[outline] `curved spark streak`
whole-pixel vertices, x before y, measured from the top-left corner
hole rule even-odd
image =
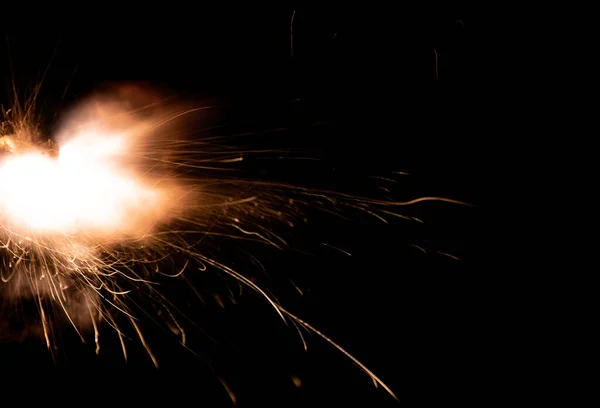
[[[288,311],[282,308],[280,308],[281,311],[294,320],[306,328],[315,333],[325,340],[337,349],[356,364],[373,380],[376,385],[379,385],[387,391],[394,399],[398,400],[398,398],[392,390],[377,376],[363,364],[338,344],[323,333],[314,327]]]

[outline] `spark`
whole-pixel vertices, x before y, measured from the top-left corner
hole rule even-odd
[[[322,243],[322,245],[326,246],[341,252],[348,256],[351,256],[351,252],[350,254],[349,252],[337,247],[326,243]]]
[[[54,350],[53,317],[59,310],[84,342],[84,332],[93,331],[96,355],[100,352],[102,326],[108,326],[117,332],[125,361],[127,356],[125,321],[129,323],[155,366],[160,364],[144,334],[131,297],[141,291],[156,300],[161,316],[186,348],[188,334],[176,315],[178,310],[160,289],[159,276],[189,282],[186,275],[211,268],[233,279],[265,300],[282,321],[295,327],[306,350],[307,346],[301,328],[318,335],[358,365],[375,383],[397,398],[384,382],[338,344],[308,323],[285,309],[274,295],[246,275],[208,254],[207,238],[226,237],[257,242],[282,250],[291,247],[280,231],[305,218],[302,207],[318,207],[322,211],[347,219],[346,210],[360,211],[386,223],[388,215],[421,222],[416,218],[399,214],[394,209],[430,201],[463,204],[459,201],[438,197],[422,197],[404,201],[388,201],[277,183],[236,178],[234,168],[227,166],[244,160],[245,150],[225,148],[214,139],[198,141],[184,139],[181,131],[185,118],[207,112],[211,107],[176,109],[153,102],[133,110],[128,102],[113,96],[92,98],[71,113],[50,142],[44,142],[36,128],[29,109],[14,108],[0,130],[0,274],[5,296],[33,298],[39,311],[43,337],[49,350]],[[214,170],[232,172],[233,176],[214,176]],[[249,257],[264,270],[261,262],[248,252]],[[348,252],[328,244],[322,244],[351,256]],[[235,397],[227,385],[222,383],[234,402]],[[200,293],[191,285],[192,291],[202,300]],[[174,258],[185,259],[178,265]]]
[[[311,325],[306,322],[302,320],[298,317],[283,309],[281,309],[285,314],[294,319],[298,323],[315,333],[325,340],[337,349],[361,368],[374,382],[376,386],[380,386],[384,388],[394,399],[398,400],[398,398],[392,390],[377,376],[363,364],[352,355],[343,348],[337,343]]]
[[[291,56],[294,57],[294,44],[293,31],[294,23],[296,12],[295,8],[292,13],[290,24],[290,46]]]

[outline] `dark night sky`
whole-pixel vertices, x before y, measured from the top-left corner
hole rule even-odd
[[[477,306],[486,290],[478,255],[482,247],[481,191],[485,186],[480,160],[483,137],[477,132],[471,75],[475,60],[468,24],[459,14],[386,16],[384,11],[349,10],[341,7],[298,8],[294,19],[294,57],[289,43],[292,8],[216,10],[125,13],[110,18],[99,14],[95,21],[79,21],[36,29],[7,27],[0,55],[0,78],[7,84],[0,91],[0,103],[7,107],[12,63],[18,90],[25,92],[48,70],[38,104],[47,129],[52,129],[61,112],[82,97],[109,82],[142,81],[159,86],[182,99],[219,105],[214,119],[238,129],[257,130],[287,126],[291,131],[257,138],[267,147],[272,144],[305,148],[350,175],[400,170],[414,174],[407,186],[415,195],[443,195],[476,204],[478,208],[434,207],[426,212],[433,224],[416,233],[463,259],[459,263],[439,256],[423,256],[407,248],[415,231],[399,223],[389,226],[371,224],[328,226],[310,232],[352,250],[352,258],[326,252],[310,259],[265,254],[273,271],[300,279],[312,294],[303,298],[288,297],[292,308],[350,351],[376,373],[401,397],[423,402],[444,401],[458,404],[474,398],[471,388],[484,361],[477,358],[485,338],[480,328],[485,316]],[[120,380],[132,383],[127,399],[195,398],[199,405],[228,406],[227,398],[209,365],[230,384],[242,407],[273,403],[280,407],[305,406],[337,401],[338,407],[368,397],[368,406],[395,406],[384,390],[375,390],[367,376],[334,349],[312,335],[305,354],[293,328],[285,327],[260,300],[247,300],[244,311],[238,307],[224,315],[210,306],[197,312],[213,331],[222,333],[222,346],[196,343],[205,358],[198,358],[168,341],[158,340],[165,365],[156,373],[142,354],[133,356],[126,367],[119,360],[119,351],[106,346],[97,358],[91,345],[79,346],[75,341],[63,367],[73,367],[106,381],[109,377],[117,390],[126,388]],[[0,363],[44,370],[53,366],[41,345],[27,343],[0,345]],[[302,378],[303,386],[296,390],[290,376]],[[287,290],[275,280],[273,291],[285,294]],[[437,82],[435,50],[439,58]]]

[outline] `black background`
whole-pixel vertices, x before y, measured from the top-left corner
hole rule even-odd
[[[420,212],[431,224],[418,231],[399,222],[386,226],[363,222],[311,228],[312,235],[353,252],[351,257],[324,251],[311,259],[265,253],[271,271],[301,281],[310,294],[297,298],[276,278],[272,288],[294,312],[323,331],[372,369],[402,400],[415,399],[421,406],[438,400],[450,403],[477,402],[478,391],[485,383],[486,314],[482,304],[490,285],[480,257],[485,246],[482,192],[487,186],[482,158],[485,147],[478,123],[474,70],[477,62],[468,20],[458,13],[437,14],[327,7],[140,10],[106,13],[89,10],[86,20],[62,16],[61,23],[19,27],[6,22],[1,78],[7,82],[1,104],[8,107],[12,80],[24,95],[46,74],[37,104],[45,129],[51,130],[65,109],[108,82],[143,81],[162,88],[181,99],[218,106],[211,119],[228,125],[223,132],[256,131],[256,144],[299,147],[325,159],[329,166],[352,176],[402,170],[413,174],[404,186],[407,198],[422,195],[446,196],[471,203],[476,207],[430,206]],[[313,335],[309,337],[309,351],[304,352],[295,330],[282,324],[271,310],[259,300],[245,299],[226,313],[210,305],[196,312],[222,340],[219,345],[197,342],[200,358],[169,342],[160,340],[161,370],[155,370],[143,352],[133,353],[127,366],[120,361],[120,351],[109,342],[96,357],[92,346],[66,340],[71,350],[58,363],[52,361],[44,346],[32,341],[0,345],[0,364],[41,374],[57,368],[63,377],[89,378],[89,391],[100,388],[107,401],[123,391],[126,399],[229,407],[230,401],[216,378],[220,375],[237,395],[239,406],[312,406],[329,403],[343,406],[364,399],[364,406],[393,406],[396,402],[334,348]],[[425,237],[434,247],[460,256],[459,262],[441,256],[421,254],[406,245]],[[266,129],[281,127],[288,131],[259,135]],[[295,9],[292,52],[289,23]],[[300,389],[293,386],[292,375],[303,380]]]

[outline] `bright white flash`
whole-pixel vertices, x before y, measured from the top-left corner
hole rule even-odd
[[[123,163],[130,153],[132,141],[135,137],[135,132],[128,133],[126,129],[99,129],[92,126],[84,126],[60,147],[57,158],[36,150],[14,154],[0,162],[0,212],[3,216],[2,224],[12,230],[30,234],[60,234],[111,235],[136,232],[147,230],[166,214],[166,191],[158,188],[132,167],[126,167]]]

